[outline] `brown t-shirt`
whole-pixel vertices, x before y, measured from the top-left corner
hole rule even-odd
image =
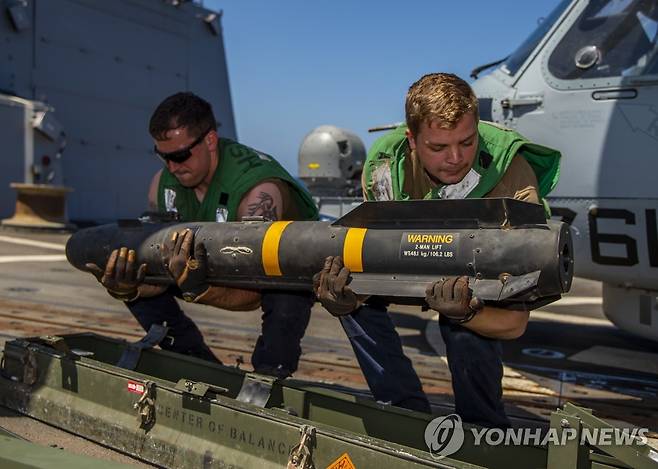
[[[500,181],[485,197],[489,198],[500,197],[508,197],[534,203],[539,203],[538,188],[538,182],[535,174],[528,162],[520,155],[516,155]],[[413,199],[422,199],[430,190],[436,186],[429,177],[416,155],[416,152],[412,151],[409,158],[405,158],[405,178],[403,190]]]
[[[513,159],[510,165],[500,181],[486,196],[487,198],[498,197],[510,197],[518,200],[535,203],[539,204],[538,185],[537,177],[529,164],[525,158],[517,154]]]

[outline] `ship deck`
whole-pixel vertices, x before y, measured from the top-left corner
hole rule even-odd
[[[505,407],[516,426],[546,426],[549,413],[567,401],[593,409],[596,415],[620,425],[646,427],[651,430],[650,437],[658,438],[658,343],[635,337],[618,329],[602,314],[601,283],[583,279],[575,279],[572,291],[558,302],[533,312],[526,332],[520,339],[503,342],[505,368],[503,383]],[[122,303],[112,299],[91,275],[78,271],[69,265],[63,254],[67,234],[25,233],[0,230],[0,344],[17,337],[60,334],[88,331],[137,342],[143,335],[143,331]],[[296,378],[344,387],[355,393],[367,394],[367,388],[349,343],[338,321],[316,303],[302,346],[303,352]],[[437,415],[453,411],[451,383],[435,313],[417,307],[393,306],[390,310],[407,354],[411,358]],[[213,351],[225,364],[250,369],[250,355],[260,331],[261,311],[233,312],[200,305],[182,304],[186,313],[195,320]],[[0,425],[26,438],[48,444],[63,445],[55,435],[50,439],[8,411],[0,412]]]

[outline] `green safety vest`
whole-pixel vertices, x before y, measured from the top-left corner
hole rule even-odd
[[[539,197],[543,198],[556,186],[559,176],[560,152],[551,148],[532,143],[517,132],[489,122],[480,121],[478,125],[479,142],[478,153],[472,168],[481,176],[478,184],[468,193],[467,198],[482,198],[493,189],[500,181],[511,163],[514,156],[520,154],[526,159],[537,176]],[[365,194],[368,200],[375,200],[375,196],[372,192],[373,172],[386,164],[390,169],[391,187],[394,200],[407,200],[411,197],[403,191],[405,174],[404,163],[409,154],[409,149],[405,132],[408,126],[402,125],[376,140],[370,149],[364,167]],[[438,186],[425,195],[425,199],[438,198],[442,186]]]
[[[205,221],[236,221],[238,205],[245,194],[261,181],[275,178],[287,182],[290,192],[290,201],[295,204],[302,220],[317,220],[318,210],[309,193],[272,157],[229,139],[221,138],[219,142],[219,164],[202,202],[197,199],[194,189],[182,186],[171,172],[165,167],[162,172],[159,183],[157,201],[159,212],[177,212],[182,222]]]

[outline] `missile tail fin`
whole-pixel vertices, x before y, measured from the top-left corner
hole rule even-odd
[[[377,228],[440,229],[444,227],[470,229],[545,224],[546,216],[542,206],[509,198],[489,198],[487,199],[435,200],[386,201],[366,201],[333,223],[334,226],[366,228]]]

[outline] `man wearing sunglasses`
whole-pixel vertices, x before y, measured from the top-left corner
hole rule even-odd
[[[208,221],[238,221],[247,216],[262,217],[267,220],[315,220],[318,215],[317,208],[309,195],[283,167],[270,156],[226,138],[220,138],[216,130],[217,125],[210,104],[196,95],[187,92],[175,94],[165,99],[155,110],[150,120],[149,131],[154,141],[154,152],[165,165],[151,180],[148,199],[150,209],[175,214],[181,222]],[[135,266],[135,253],[124,248],[113,253],[104,272],[89,267],[113,297],[123,300],[145,330],[156,324],[167,323],[174,343],[165,341],[161,344],[163,348],[217,362],[193,321],[185,315],[176,302],[175,295],[185,300],[233,310],[249,310],[261,306],[263,311],[261,335],[257,341],[251,360],[255,371],[280,377],[290,376],[296,369],[301,351],[300,342],[308,323],[314,298],[307,292],[252,291],[232,288],[208,286],[205,273],[205,247],[201,244],[195,245],[193,232],[186,230],[173,236],[163,247],[163,260],[178,286],[167,289],[143,284],[144,268]]]

